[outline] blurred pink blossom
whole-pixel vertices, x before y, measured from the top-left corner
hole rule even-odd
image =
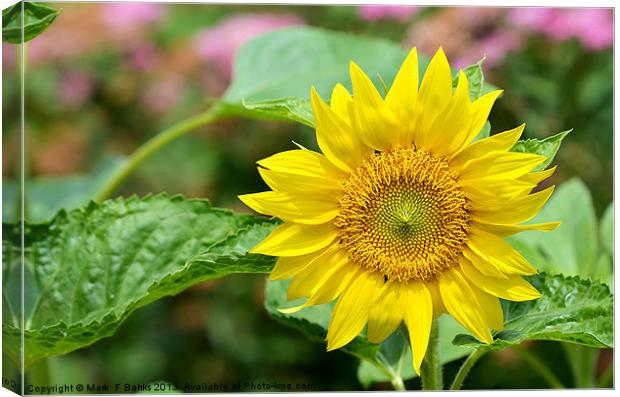
[[[516,8],[511,10],[508,18],[511,23],[543,34],[555,40],[564,40],[575,37],[588,49],[595,50],[611,47],[613,43],[613,17],[611,9],[595,8]]]
[[[251,39],[263,33],[294,25],[303,25],[304,21],[295,15],[287,14],[254,13],[250,14],[237,14],[200,33],[195,40],[198,55],[205,61],[213,65],[225,76],[230,79],[232,75],[234,57],[238,48]]]
[[[471,51],[455,60],[454,66],[458,68],[464,68],[477,62],[484,56],[484,65],[491,66],[495,66],[501,62],[509,53],[517,50],[521,47],[522,41],[520,36],[516,33],[499,30],[488,36],[473,44]]]
[[[128,58],[127,62],[129,67],[137,71],[146,71],[154,68],[162,62],[161,55],[157,47],[153,43],[147,42],[141,42],[129,50]]]
[[[73,108],[77,108],[90,98],[93,91],[93,82],[90,76],[86,73],[73,71],[62,75],[59,84],[59,98],[63,104]]]
[[[118,32],[129,32],[140,28],[145,25],[151,24],[160,20],[164,14],[164,9],[160,4],[152,3],[142,3],[130,2],[124,3],[108,3],[103,5],[102,16],[103,22],[112,30]]]
[[[361,18],[367,21],[372,22],[379,20],[386,19],[396,20],[404,22],[408,21],[411,17],[421,11],[421,7],[411,6],[401,6],[379,5],[363,5],[358,7],[358,12]]]
[[[182,99],[185,88],[185,81],[182,76],[175,74],[169,74],[157,80],[157,82],[148,88],[141,99],[146,108],[155,113],[164,113],[174,106]]]
[[[17,51],[21,48],[17,45],[15,45],[6,43],[2,43],[2,69],[6,71],[15,68],[17,59]]]

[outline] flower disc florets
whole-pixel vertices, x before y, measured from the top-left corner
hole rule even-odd
[[[335,222],[340,231],[340,241],[354,262],[370,270],[379,271],[387,278],[402,281],[431,279],[442,270],[457,263],[459,255],[467,239],[469,224],[468,202],[458,186],[456,173],[450,169],[447,163],[423,150],[416,149],[412,146],[374,154],[352,173],[346,184],[345,193],[340,199],[341,211]]]

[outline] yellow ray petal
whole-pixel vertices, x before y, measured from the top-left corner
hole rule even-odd
[[[365,149],[354,135],[349,124],[335,113],[321,98],[313,87],[311,91],[311,99],[316,126],[316,133],[318,145],[327,158],[336,166],[347,173],[356,168],[365,157]]]
[[[335,240],[338,234],[338,229],[331,223],[315,226],[308,226],[289,223],[285,223],[275,228],[268,237],[252,249],[250,252],[255,253],[274,256],[298,256],[308,254],[319,250],[325,247]]]
[[[550,197],[554,190],[554,185],[541,191],[506,202],[502,205],[494,206],[487,206],[480,210],[476,210],[472,211],[472,216],[475,221],[484,223],[507,224],[516,224],[528,221],[534,217],[541,209]]]
[[[508,225],[485,223],[481,223],[475,222],[476,227],[478,227],[484,230],[502,237],[513,235],[521,232],[530,230],[545,231],[551,231],[555,229],[560,226],[561,222],[550,222],[534,224],[516,225]]]
[[[502,239],[492,234],[476,228],[471,228],[467,245],[472,251],[483,259],[492,263],[500,269],[504,274],[512,274],[529,275],[536,274],[537,270],[518,252],[509,244]]]
[[[394,81],[386,97],[385,102],[389,106],[405,128],[404,132],[401,137],[401,145],[410,145],[413,139],[413,131],[415,119],[415,112],[418,96],[419,72],[417,49],[414,47],[409,53],[396,76]]]
[[[478,181],[481,179],[516,179],[526,174],[538,165],[545,161],[546,157],[534,154],[511,152],[490,152],[485,156],[468,162],[461,170],[459,179],[463,182],[472,181]]]
[[[463,250],[463,256],[459,261],[470,263],[477,269],[484,274],[491,277],[498,278],[507,278],[507,275],[504,274],[501,269],[492,262],[483,258],[476,254],[469,248],[465,247]]]
[[[337,180],[318,177],[309,177],[299,176],[288,173],[277,172],[262,168],[258,168],[259,173],[264,181],[271,189],[282,193],[303,194],[307,194],[311,192],[316,192],[322,195],[329,195],[339,197],[344,189],[344,185]]]
[[[470,131],[468,136],[464,141],[464,146],[468,145],[480,132],[487,120],[491,110],[496,100],[503,92],[503,90],[495,90],[484,95],[477,99],[472,105],[473,118]]]
[[[424,75],[419,92],[416,111],[417,117],[415,125],[414,138],[416,146],[427,146],[426,140],[431,133],[430,128],[432,123],[444,110],[452,96],[452,77],[449,65],[443,49],[440,47],[431,60]]]
[[[474,208],[484,208],[485,206],[496,205],[502,202],[506,202],[524,194],[527,194],[537,185],[519,180],[505,180],[483,179],[477,180],[474,179],[465,181],[459,181],[459,184],[466,197],[471,201]]]
[[[473,266],[469,263],[465,262],[461,262],[460,267],[463,273],[470,281],[475,286],[490,294],[503,299],[520,302],[539,298],[541,295],[535,288],[520,276],[516,275],[512,275],[505,279],[499,279],[490,277],[485,275],[480,272]]]
[[[400,283],[396,282],[387,282],[378,290],[369,314],[367,339],[372,343],[380,343],[385,339],[399,326],[403,319],[405,307],[405,296],[401,289]]]
[[[441,273],[439,277],[439,287],[444,305],[450,314],[462,325],[476,336],[477,338],[485,343],[492,343],[493,339],[487,325],[481,310],[480,304],[468,282],[461,273],[453,267]]]
[[[504,323],[502,307],[499,299],[470,284],[470,287],[477,299],[480,305],[480,311],[488,327],[497,331],[501,331],[504,327]]]
[[[529,173],[525,175],[520,177],[519,180],[523,181],[537,185],[542,181],[550,177],[556,170],[557,166],[555,166],[543,171]]]
[[[269,280],[283,280],[291,277],[298,273],[311,263],[314,259],[323,254],[323,252],[330,247],[304,255],[291,257],[279,257],[276,262],[276,263],[269,276]]]
[[[404,319],[408,329],[413,358],[413,362],[417,373],[420,374],[420,367],[425,355],[427,349],[433,317],[433,301],[431,293],[427,287],[421,282],[410,282],[402,288],[406,291]]]
[[[257,164],[262,167],[278,173],[289,174],[298,177],[320,178],[326,180],[331,179],[341,181],[347,180],[348,174],[333,165],[323,154],[308,150],[290,150],[275,154],[267,158],[258,161]]]
[[[342,84],[338,83],[334,88],[332,92],[330,103],[330,108],[342,119],[346,121],[349,119],[349,113],[348,108],[352,101],[352,96],[348,91]]]
[[[272,191],[262,192],[238,196],[242,202],[259,213],[266,215],[275,216],[283,220],[302,224],[311,225],[323,224],[332,220],[338,215],[340,208],[337,196],[316,194],[317,192],[312,196],[308,194],[301,194],[283,193]]]
[[[425,141],[426,149],[430,151],[439,157],[443,157],[453,153],[457,148],[461,147],[463,142],[467,137],[472,120],[471,105],[469,96],[468,79],[464,73],[460,70],[458,83],[454,95],[440,116],[435,119],[431,126]]]
[[[351,117],[352,125],[362,140],[368,147],[378,150],[387,151],[399,143],[402,129],[392,111],[384,101],[367,75],[353,62],[350,63],[350,71],[353,88],[354,100],[349,109]]]
[[[513,147],[521,136],[525,128],[525,124],[522,125],[511,130],[505,131],[477,141],[458,152],[450,161],[450,165],[455,168],[460,169],[468,162],[486,155],[487,153],[495,151],[506,151]]]
[[[365,271],[361,271],[351,282],[343,292],[334,308],[328,329],[327,340],[328,344],[327,349],[329,351],[340,348],[348,343],[359,334],[368,321],[369,311],[377,290],[383,285],[383,279],[377,273]]]
[[[279,312],[287,314],[295,313],[307,307],[311,306],[324,304],[330,302],[338,297],[351,280],[358,272],[363,271],[359,266],[357,266],[347,263],[342,266],[337,268],[333,273],[330,273],[330,277],[326,277],[320,280],[320,284],[317,286],[315,291],[305,303],[295,307],[278,309]]]
[[[309,297],[313,295],[320,286],[323,283],[348,262],[347,254],[340,248],[338,244],[333,244],[301,271],[296,276],[289,285],[287,299],[292,300],[302,297]]]

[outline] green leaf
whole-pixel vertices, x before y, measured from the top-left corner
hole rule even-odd
[[[533,153],[542,155],[548,158],[543,163],[536,167],[533,171],[538,171],[543,170],[549,166],[554,159],[557,152],[563,140],[572,130],[571,129],[546,138],[542,140],[536,139],[519,140],[511,150],[517,152]]]
[[[502,301],[505,321],[505,329],[495,335],[495,341],[489,345],[485,345],[469,335],[458,335],[452,342],[457,345],[477,348],[486,347],[492,350],[496,350],[515,345],[527,340],[547,340],[573,343],[598,348],[606,348],[613,347],[613,296],[606,285],[594,281],[560,275],[542,274],[527,278],[543,294],[538,300],[521,302]]]
[[[613,202],[608,205],[601,219],[600,224],[600,234],[602,247],[604,248],[605,252],[611,256],[613,256],[614,230],[613,226],[614,216],[614,206]]]
[[[39,35],[46,30],[61,12],[41,3],[31,2],[24,2],[23,28],[23,34],[25,42],[29,41]],[[2,14],[2,41],[17,44],[22,43],[22,4],[21,2],[4,10]]]
[[[413,366],[409,342],[400,330],[379,345],[370,343],[363,333],[357,337],[349,344],[340,349],[360,359],[360,364],[358,368],[358,378],[363,386],[367,388],[373,383],[390,381],[397,376],[404,380],[410,379],[416,376]],[[265,306],[269,314],[279,322],[303,333],[308,339],[320,343],[325,343],[329,321],[334,303],[317,306],[308,307],[294,314],[280,313],[278,309],[296,306],[303,303],[304,298],[291,301],[287,301],[287,290],[290,280],[284,281],[271,281],[267,282]],[[471,352],[469,348],[452,345],[451,341],[456,335],[466,331],[451,317],[443,315],[439,317],[440,331],[440,359],[443,364],[465,356]]]
[[[530,247],[529,251],[536,250],[542,254],[545,260],[539,263],[536,257],[523,253],[538,269],[568,275],[574,275],[586,278],[591,277],[595,274],[597,266],[598,240],[597,222],[590,192],[581,180],[575,178],[563,183],[554,193],[549,201],[530,223],[557,222],[562,222],[558,228],[552,232],[528,231],[509,238],[511,242],[517,241]]]
[[[91,202],[87,207],[68,212],[62,211],[48,223],[26,225],[24,234],[25,244],[25,358],[27,367],[40,358],[52,355],[61,355],[91,344],[104,337],[112,335],[121,323],[136,309],[164,296],[173,295],[197,283],[235,273],[267,273],[273,265],[273,258],[248,254],[248,250],[266,237],[274,226],[273,222],[212,207],[207,201],[158,195],[139,198],[109,200],[99,205]],[[9,356],[16,360],[19,353],[19,320],[14,314],[19,306],[19,278],[20,256],[19,248],[20,236],[19,225],[4,223],[3,231],[3,335],[7,342]]]
[[[351,59],[364,69],[379,88],[381,75],[390,85],[407,53],[396,43],[380,39],[310,27],[294,27],[264,34],[249,42],[240,49],[236,56],[232,84],[222,98],[219,110],[222,114],[274,120],[300,122],[313,128],[313,120],[309,100],[310,90],[313,85],[325,100],[329,100],[332,90],[337,83],[343,83],[350,91],[349,64]],[[425,70],[429,59],[420,57],[420,70]]]
[[[477,99],[481,96],[484,83],[484,78],[482,68],[482,64],[485,59],[481,59],[480,61],[475,64],[469,66],[462,70],[466,76],[468,81],[469,87],[469,91],[470,99],[473,101]],[[459,73],[458,73],[453,77],[452,84],[454,89],[458,85]]]
[[[257,102],[249,102],[242,100],[241,106],[236,105],[232,105],[222,101],[216,102],[220,107],[220,111],[230,116],[242,117],[260,120],[294,122],[303,124],[314,129],[314,119],[311,106],[310,101],[306,99],[286,98]]]

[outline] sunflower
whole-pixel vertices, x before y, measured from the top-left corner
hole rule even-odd
[[[269,278],[282,279],[293,277],[288,290],[288,299],[308,298],[304,305],[281,310],[287,313],[337,300],[328,329],[327,347],[330,351],[346,345],[367,326],[368,341],[380,343],[404,322],[409,334],[414,366],[418,372],[427,349],[433,319],[446,311],[485,344],[493,341],[491,330],[502,330],[503,314],[499,298],[514,301],[536,300],[541,294],[520,276],[536,274],[536,269],[503,238],[525,230],[553,230],[559,223],[521,224],[531,219],[551,196],[553,187],[531,193],[535,187],[555,170],[532,171],[547,159],[542,155],[509,151],[523,133],[524,125],[474,142],[502,90],[492,91],[471,102],[467,76],[460,70],[457,87],[453,89],[450,67],[441,47],[433,57],[418,89],[418,59],[415,47],[408,55],[384,98],[356,63],[350,63],[353,96],[339,83],[334,89],[328,106],[312,87],[311,99],[320,153],[303,148],[279,153],[258,162],[258,171],[272,191],[239,196],[242,201],[257,212],[284,220],[266,239],[253,248],[252,252],[279,257]]]

